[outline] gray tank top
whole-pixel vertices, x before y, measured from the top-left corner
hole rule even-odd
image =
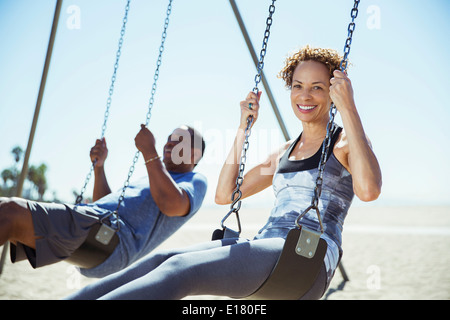
[[[322,148],[317,151],[312,157],[302,160],[289,160],[290,154],[300,139],[301,135],[293,142],[281,158],[273,179],[273,188],[276,199],[274,207],[266,224],[259,232],[255,239],[280,237],[285,239],[289,230],[296,227],[295,222],[300,213],[304,211],[310,204],[314,193],[315,185]],[[342,252],[342,235],[343,224],[354,195],[351,175],[336,158],[332,151],[342,129],[341,127],[335,125],[326,165],[324,170],[322,191],[319,203],[319,209],[324,229],[322,237],[327,241],[328,250],[325,262],[329,272],[334,272]],[[321,230],[315,210],[311,210],[300,220],[300,224],[315,230]]]

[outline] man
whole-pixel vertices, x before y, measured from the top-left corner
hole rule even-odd
[[[112,226],[120,226],[117,233],[120,240],[113,252],[102,264],[89,269],[81,268],[80,272],[87,277],[102,277],[120,270],[134,262],[155,248],[177,230],[199,210],[205,196],[207,185],[206,178],[193,170],[202,157],[205,145],[201,135],[193,128],[186,126],[177,127],[169,137],[164,147],[162,161],[155,148],[155,138],[150,130],[141,124],[141,129],[135,139],[135,145],[143,155],[148,175],[130,184],[118,211],[118,218],[110,213],[116,210],[122,190],[112,193],[107,181],[104,165],[108,152],[105,139],[97,140],[89,155],[94,164],[94,178],[93,203],[76,205],[40,203],[19,198],[0,198],[0,245],[7,241],[11,241],[11,258],[13,262],[27,258],[31,265],[35,268],[58,262],[67,258],[84,242],[92,226],[105,216]]]

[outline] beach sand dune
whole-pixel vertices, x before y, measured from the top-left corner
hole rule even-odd
[[[364,206],[351,208],[344,228],[343,241],[344,256],[342,262],[351,281],[344,282],[341,274],[338,270],[326,294],[322,299],[335,300],[364,299],[410,299],[417,300],[440,299],[445,300],[450,299],[450,207],[392,207]],[[11,265],[8,258],[3,273],[0,277],[0,300],[13,300],[60,299],[97,280],[81,277],[72,265],[63,262],[36,270],[32,269],[26,261]],[[159,247],[168,248],[185,246],[210,240],[212,231],[219,226],[219,222],[227,211],[227,207],[204,208],[174,235]],[[243,206],[240,213],[243,226],[243,236],[251,238],[264,223],[269,213],[267,209],[247,209]],[[226,297],[198,296],[187,299],[229,299]]]

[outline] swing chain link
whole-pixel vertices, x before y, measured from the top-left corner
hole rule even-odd
[[[348,28],[348,33],[344,48],[344,55],[342,60],[340,64],[340,67],[341,71],[345,71],[347,68],[348,60],[348,56],[350,52],[352,40],[353,33],[355,29],[356,25],[355,22],[354,22],[358,14],[358,6],[360,2],[360,0],[355,0],[354,2],[354,6],[351,11],[351,15],[352,21],[349,23]]]
[[[322,191],[324,171],[335,126],[334,120],[337,113],[337,107],[332,102],[329,112],[329,121],[327,125],[325,138],[322,145],[322,150],[321,157],[319,162],[317,178],[313,196],[311,201],[311,205],[297,218],[296,225],[300,227],[299,221],[306,213],[312,209],[315,209],[320,225],[321,233],[325,232],[324,231],[319,210],[318,208],[319,200]],[[351,11],[351,16],[352,20],[348,27],[348,36],[345,43],[343,58],[340,63],[340,68],[342,72],[345,72],[348,66],[348,56],[350,52],[350,45],[351,47],[353,33],[356,25],[354,22],[358,14],[358,7],[360,0],[354,0],[354,6]]]
[[[272,4],[269,7],[269,15],[266,20],[266,29],[264,33],[262,48],[260,52],[260,56],[258,65],[257,69],[257,73],[254,80],[255,82],[255,86],[252,91],[257,95],[259,91],[258,86],[260,82],[262,79],[262,73],[264,66],[264,59],[266,54],[268,42],[270,34],[270,29],[272,25],[273,21],[272,17],[275,11],[275,1],[277,0],[272,0]]]
[[[169,0],[169,3],[166,12],[166,17],[164,22],[164,26],[161,38],[161,41],[159,49],[159,54],[157,60],[156,67],[154,75],[154,82],[152,86],[151,95],[149,101],[148,110],[146,116],[146,120],[145,125],[146,127],[149,123],[154,102],[154,99],[157,87],[157,82],[159,78],[159,73],[160,67],[162,63],[162,57],[164,50],[165,43],[169,24],[169,19],[172,9],[172,4],[173,0]],[[116,210],[112,214],[116,216],[117,220],[119,215],[118,213],[120,206],[124,199],[126,190],[128,188],[131,177],[133,173],[141,151],[136,151],[131,166],[130,166],[127,178],[123,186],[118,202]],[[117,225],[117,230],[119,227],[119,222]]]
[[[127,0],[127,3],[125,7],[125,13],[123,18],[123,22],[120,33],[120,37],[118,43],[118,48],[116,52],[116,59],[114,65],[113,73],[111,79],[111,83],[108,92],[108,97],[106,103],[106,109],[104,115],[104,119],[102,127],[100,140],[104,138],[105,133],[110,112],[109,112],[112,101],[112,96],[113,96],[117,72],[119,65],[124,38],[126,30],[126,25],[128,21],[128,15],[130,7],[130,1],[132,0]],[[96,164],[96,159],[92,164],[89,171],[79,195],[78,195],[74,204],[78,205],[83,201],[83,195],[92,176],[92,174]]]
[[[231,213],[235,213],[238,222],[239,232],[241,231],[239,215],[241,204],[242,191],[240,189],[244,179],[244,173],[247,157],[247,153],[249,146],[249,138],[251,134],[251,128],[254,120],[252,116],[247,118],[247,125],[245,131],[245,139],[242,147],[239,168],[238,176],[236,179],[236,187],[231,197],[231,201],[230,210],[222,221],[222,227],[225,228],[224,223]],[[258,86],[262,78],[262,73],[264,66],[264,60],[266,53],[270,32],[273,21],[272,17],[275,11],[275,4],[276,0],[273,0],[269,8],[269,15],[266,21],[266,29],[265,31],[257,69],[257,73],[254,80],[255,84],[253,91],[257,96],[259,91]]]
[[[159,78],[160,67],[162,63],[162,56],[164,49],[165,42],[167,37],[167,32],[169,24],[169,19],[172,9],[172,1],[174,0],[170,0],[166,12],[166,17],[164,22],[164,26],[161,38],[161,43],[159,49],[159,54],[157,60],[156,67],[153,79],[155,80],[152,86],[151,95],[149,101],[148,112],[147,112],[145,125],[147,126],[149,123],[154,102],[154,97],[156,92],[157,86],[157,82]]]

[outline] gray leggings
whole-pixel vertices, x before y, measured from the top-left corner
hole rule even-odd
[[[246,297],[258,289],[270,274],[278,258],[284,243],[284,239],[279,238],[248,240],[241,239],[228,239],[212,241],[182,249],[173,249],[151,254],[125,269],[88,286],[66,299],[146,299],[150,300],[165,299],[179,299],[192,295],[214,295],[234,297]],[[316,283],[317,288],[312,290],[319,291],[319,297],[323,294],[326,284],[326,276],[323,269]]]

